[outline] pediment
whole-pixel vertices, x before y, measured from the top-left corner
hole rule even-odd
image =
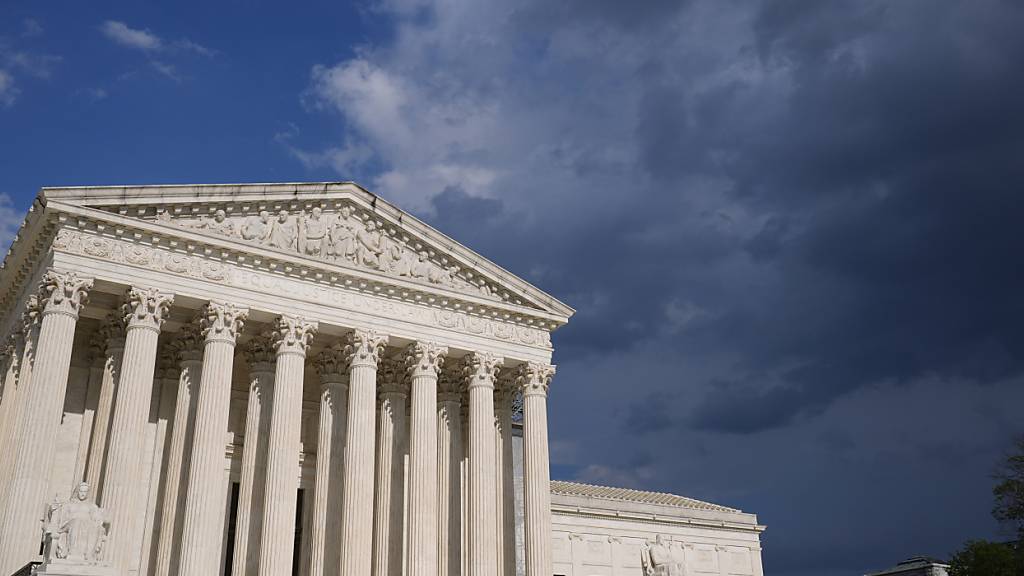
[[[499,305],[533,309],[562,325],[572,313],[572,309],[407,213],[352,183],[311,184],[160,186],[43,189],[47,202],[111,214],[146,222],[172,235],[179,233],[206,238],[209,242],[248,246],[262,253],[279,253],[293,259],[297,257],[314,265],[343,268],[419,286],[424,290],[458,294]]]

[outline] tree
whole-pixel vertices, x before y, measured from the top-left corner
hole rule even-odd
[[[994,476],[998,483],[993,489],[995,501],[992,513],[996,520],[1012,530],[1018,535],[1018,541],[1024,537],[1024,435],[1016,439],[1013,450],[999,467]]]
[[[951,560],[949,572],[950,576],[1019,576],[1017,564],[1017,552],[1014,546],[1009,544],[975,540],[967,543],[963,549],[955,554]]]

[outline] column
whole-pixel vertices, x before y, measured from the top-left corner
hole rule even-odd
[[[200,325],[204,339],[203,361],[199,388],[196,398],[196,411],[181,537],[181,552],[178,576],[206,576],[219,573],[220,528],[224,469],[225,437],[228,429],[235,344],[249,311],[224,302],[208,302],[200,316]]]
[[[462,496],[461,467],[463,451],[462,440],[462,419],[461,415],[462,375],[459,371],[444,370],[440,373],[437,413],[438,471],[438,575],[445,576],[461,574],[462,539]]]
[[[130,564],[135,532],[141,528],[143,503],[142,498],[144,482],[142,472],[144,435],[151,405],[158,339],[161,327],[173,301],[173,296],[153,288],[129,288],[126,298],[126,340],[120,378],[116,390],[109,434],[108,452],[106,456],[101,503],[110,515],[111,522],[105,547],[107,560],[121,573],[127,573]]]
[[[408,424],[407,409],[408,389],[405,380],[404,365],[392,360],[382,360],[382,366],[379,390],[374,527],[374,543],[373,576],[402,576],[403,554],[406,456],[408,450]]]
[[[370,330],[357,329],[348,336],[346,350],[349,369],[349,394],[343,482],[341,552],[342,576],[365,576],[372,573],[372,560],[375,462],[376,380],[378,364],[387,342],[387,337]]]
[[[100,330],[98,336],[105,348],[105,354],[102,377],[90,441],[89,456],[86,468],[86,479],[98,501],[102,501],[104,465],[109,443],[109,430],[117,386],[119,381],[125,347],[125,333],[126,311],[118,310],[108,316]]]
[[[340,571],[340,550],[338,544],[341,537],[341,499],[343,495],[342,481],[347,414],[348,391],[345,347],[338,343],[319,354],[314,365],[321,379],[319,423],[313,501],[310,534],[310,576],[337,576]]]
[[[276,356],[276,366],[268,435],[268,451],[258,570],[259,576],[278,576],[290,574],[294,555],[294,540],[297,492],[299,482],[298,471],[302,412],[302,393],[306,352],[318,324],[293,316],[282,316],[277,319],[273,336]]]
[[[19,432],[14,450],[13,471],[0,527],[0,573],[8,574],[25,564],[37,553],[40,541],[43,510],[51,495],[48,482],[53,461],[55,436],[62,416],[76,324],[82,306],[92,286],[92,280],[78,277],[74,272],[59,272],[50,270],[43,275],[38,300],[42,310],[30,385],[18,392],[25,395],[17,424]]]
[[[408,533],[408,576],[438,576],[437,540],[437,499],[437,427],[436,423],[437,381],[441,365],[447,353],[447,348],[432,343],[418,342],[408,346],[406,357],[411,383],[409,500]]]
[[[255,576],[258,570],[259,550],[265,484],[270,405],[275,366],[270,332],[251,339],[245,351],[250,368],[248,401],[244,436],[232,571],[232,576]]]
[[[554,366],[531,362],[520,366],[517,376],[517,384],[522,389],[523,399],[524,485],[526,576],[550,576],[552,571],[550,496],[550,482],[547,419],[547,396],[550,382],[555,372]]]
[[[41,307],[38,296],[31,294],[26,303],[26,307],[22,315],[22,331],[13,335],[15,346],[13,361],[5,375],[5,395],[2,408],[6,412],[0,426],[0,445],[11,448],[0,451],[0,522],[2,522],[3,510],[7,510],[6,501],[14,471],[15,446],[19,444],[19,437],[23,431],[18,427],[34,360],[34,352],[38,339]],[[4,562],[0,557],[0,569]]]
[[[191,451],[195,423],[196,405],[194,400],[197,395],[202,367],[202,336],[198,321],[184,326],[178,339],[174,344],[180,369],[178,386],[170,437],[164,483],[159,535],[154,576],[177,575],[180,555],[180,538],[185,500],[184,488],[187,484],[191,459],[186,457]]]
[[[73,481],[77,483],[85,481],[85,477],[96,411],[98,406],[99,396],[103,378],[106,359],[105,341],[96,335],[90,343],[90,354],[91,358],[85,403],[81,423]]]
[[[516,576],[515,541],[515,523],[513,463],[512,448],[512,402],[515,392],[514,387],[515,383],[513,378],[502,378],[494,393],[495,454],[496,460],[495,471],[496,505],[497,576]]]
[[[493,398],[495,381],[502,359],[487,353],[472,353],[464,360],[464,372],[467,378],[466,384],[469,395],[469,546],[469,576],[492,576],[497,570],[497,548],[495,520],[496,512],[494,408]]]
[[[176,405],[176,399],[181,370],[178,364],[178,353],[173,343],[165,343],[161,346],[158,371],[162,377],[160,389],[159,409],[153,446],[153,458],[150,479],[149,498],[143,534],[142,553],[140,559],[140,572],[149,573],[155,563],[156,544],[159,540],[161,515],[161,504],[164,499],[163,480],[169,459],[168,440]]]

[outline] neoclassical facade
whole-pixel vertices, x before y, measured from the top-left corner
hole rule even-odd
[[[529,575],[552,573],[546,398],[552,376],[550,332],[569,320],[570,308],[353,183],[54,188],[42,189],[4,262],[0,298],[6,346],[0,420],[0,572],[7,576],[40,555],[46,511],[84,482],[106,515],[101,557],[111,574],[272,576],[514,574],[516,545],[512,484],[512,402],[521,397],[524,450],[525,555]]]
[[[664,532],[678,544],[692,536],[699,547],[722,538],[749,550],[751,570],[728,573],[761,575],[757,524],[751,515],[692,534],[663,519],[638,529],[613,510],[595,529],[591,514],[559,506],[566,498],[549,479],[547,394],[554,372],[550,333],[567,322],[574,310],[353,183],[285,184],[48,188],[41,190],[4,261],[0,283],[0,335],[4,337],[0,395],[0,576],[8,576],[45,557],[40,574],[107,576],[464,576],[660,574],[664,567],[636,558],[611,571],[565,555],[565,543],[593,532],[601,539],[617,531],[633,546]]]

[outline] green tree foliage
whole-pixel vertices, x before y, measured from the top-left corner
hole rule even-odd
[[[1024,435],[1015,441],[1014,449],[997,470],[995,477],[998,483],[993,489],[995,501],[992,513],[996,520],[1015,531],[1019,539],[1024,536]]]
[[[956,553],[951,561],[949,570],[950,576],[1020,576],[1021,573],[1018,568],[1017,552],[1012,545],[977,540],[968,542],[962,550]]]

